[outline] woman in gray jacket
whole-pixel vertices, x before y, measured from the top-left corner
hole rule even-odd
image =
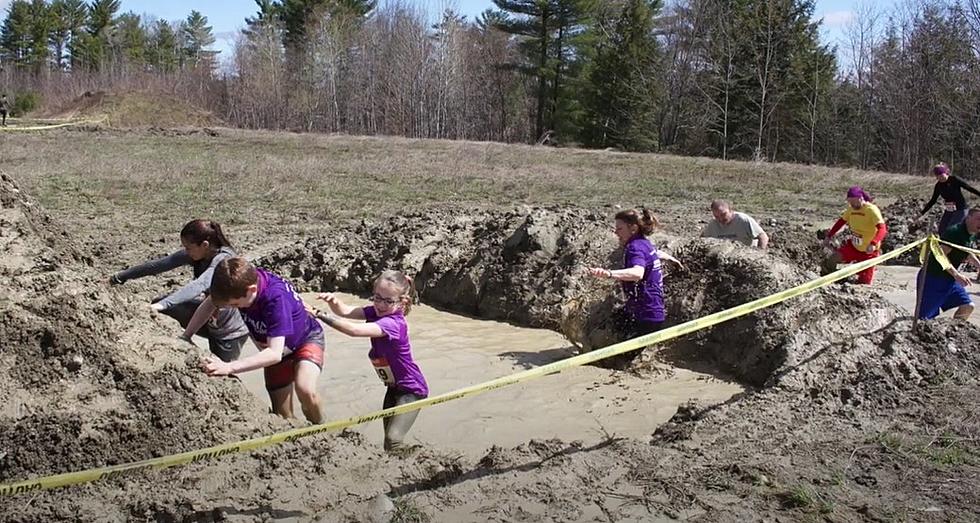
[[[192,266],[194,279],[173,293],[154,300],[151,305],[153,309],[176,319],[185,328],[209,290],[214,267],[223,260],[237,255],[217,222],[197,219],[186,224],[180,232],[181,249],[167,256],[132,267],[115,274],[110,279],[110,283],[116,285],[130,280],[162,273],[187,265]],[[238,311],[233,308],[217,309],[212,319],[197,333],[208,339],[210,351],[224,361],[234,361],[240,356],[241,348],[248,336],[248,331]]]

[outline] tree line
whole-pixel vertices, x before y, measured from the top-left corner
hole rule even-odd
[[[662,0],[494,0],[494,6],[471,21],[450,9],[434,17],[409,1],[331,0],[258,0],[224,68],[216,68],[212,29],[196,10],[179,23],[145,19],[133,13],[119,13],[119,0],[14,0],[0,29],[0,83],[41,91],[42,98],[62,96],[67,87],[153,85],[169,88],[241,127],[571,145],[767,161],[788,161],[920,173],[941,159],[969,175],[980,156],[980,0],[925,0],[885,12],[862,7],[845,29],[844,41],[835,46],[822,42],[812,0],[671,0],[666,6]]]

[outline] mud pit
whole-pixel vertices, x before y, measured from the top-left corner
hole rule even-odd
[[[590,446],[610,436],[644,438],[674,414],[680,405],[694,400],[703,405],[717,405],[745,389],[735,382],[709,374],[662,364],[641,373],[617,373],[596,367],[581,367],[525,383],[425,409],[409,435],[408,442],[449,452],[459,451],[472,458],[482,457],[490,446],[512,447],[532,439],[580,440]],[[433,395],[453,390],[574,355],[575,351],[562,336],[547,330],[516,327],[505,323],[461,317],[423,305],[414,307],[409,317],[415,355],[429,382]],[[327,362],[319,384],[329,419],[340,419],[380,409],[384,390],[366,360],[368,341],[352,339],[327,328]],[[260,372],[243,375],[243,382],[263,403],[269,403]],[[380,421],[354,428],[373,444],[379,444],[383,435]],[[346,294],[345,301],[350,304],[364,304],[364,299]],[[303,298],[314,304],[314,294]]]
[[[651,435],[581,441],[533,439],[521,444],[459,453],[431,447],[406,460],[381,454],[377,429],[311,438],[248,454],[88,485],[0,499],[0,519],[11,521],[93,520],[222,521],[365,521],[375,513],[372,500],[381,494],[394,499],[402,521],[424,514],[432,521],[645,521],[669,518],[720,521],[767,519],[898,520],[974,520],[980,481],[980,414],[976,411],[979,329],[939,320],[912,331],[905,313],[874,290],[839,285],[657,350],[646,350],[627,373],[588,368],[620,383],[656,384],[664,359],[725,368],[755,386],[749,393],[722,404],[687,404]],[[270,415],[236,380],[207,379],[193,367],[197,356],[171,341],[174,325],[145,315],[145,288],[106,289],[86,252],[5,178],[1,193],[3,206],[0,266],[9,291],[0,299],[0,333],[7,341],[1,355],[0,481],[128,461],[271,433],[291,425]],[[538,327],[576,326],[567,304],[581,302],[582,322],[599,321],[587,312],[610,296],[613,288],[589,285],[580,278],[584,265],[616,263],[607,221],[612,209],[547,208],[492,212],[419,215],[340,228],[262,261],[310,289],[364,290],[382,266],[403,267],[419,275],[423,300],[447,309]],[[690,268],[667,277],[674,321],[705,314],[810,278],[811,272],[779,254],[762,254],[716,242],[658,238]],[[382,394],[363,360],[364,340],[350,340],[351,369],[366,380],[350,392],[375,410]],[[450,403],[423,412],[413,433],[422,434]],[[623,392],[622,410],[644,406],[643,391]],[[420,355],[424,357],[422,315],[412,319]],[[474,418],[487,398],[513,390],[478,396]]]

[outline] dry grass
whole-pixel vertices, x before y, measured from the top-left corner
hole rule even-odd
[[[762,217],[771,216],[801,221],[830,221],[843,206],[843,192],[856,182],[884,198],[927,193],[929,180],[907,176],[786,164],[759,164],[673,156],[543,148],[517,145],[222,130],[217,138],[200,134],[174,136],[132,131],[55,131],[33,134],[0,134],[0,169],[10,174],[62,219],[113,238],[173,235],[176,228],[190,217],[209,216],[242,230],[291,231],[329,225],[342,218],[392,215],[412,209],[444,205],[482,207],[566,203],[588,206],[649,204],[668,217],[705,217],[707,202],[715,196],[733,200],[739,208]]]

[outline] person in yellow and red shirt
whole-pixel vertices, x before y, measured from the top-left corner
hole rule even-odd
[[[848,263],[864,261],[876,257],[880,254],[881,243],[887,233],[887,227],[880,211],[872,202],[872,198],[861,187],[855,186],[849,189],[847,193],[848,208],[844,210],[841,216],[825,236],[824,241],[825,246],[831,247],[833,238],[846,224],[851,238],[826,259],[823,265],[823,274],[835,271],[838,263]],[[871,285],[876,268],[872,267],[858,273],[858,283]]]

